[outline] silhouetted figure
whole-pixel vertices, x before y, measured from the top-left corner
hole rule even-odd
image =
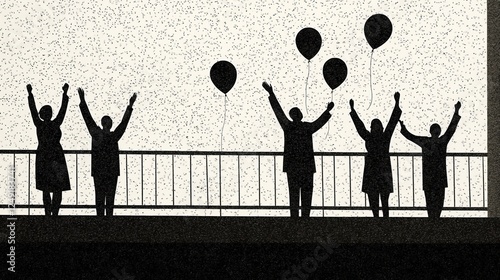
[[[389,196],[393,191],[392,168],[389,153],[391,139],[395,128],[402,112],[399,106],[399,101],[400,95],[397,91],[394,96],[395,100],[395,105],[389,121],[385,130],[380,120],[376,119],[372,120],[371,125],[371,132],[367,130],[354,109],[354,100],[350,100],[351,113],[350,114],[357,130],[362,139],[364,140],[367,151],[365,158],[365,164],[363,178],[362,189],[368,196],[370,204],[374,217],[379,217],[379,196],[382,203],[383,217],[389,217],[389,211],[388,204]]]
[[[422,148],[423,174],[423,188],[425,193],[428,215],[431,218],[439,218],[443,208],[444,202],[445,190],[448,186],[447,180],[446,157],[447,146],[456,129],[461,116],[458,114],[462,104],[458,101],[455,105],[455,111],[450,124],[445,132],[441,137],[441,127],[435,123],[431,125],[430,130],[431,137],[416,136],[408,131],[402,121],[400,121],[402,135]]]
[[[92,117],[85,100],[83,89],[78,88],[78,92],[80,97],[80,108],[87,127],[92,138],[92,145],[91,174],[94,179],[97,216],[104,216],[104,211],[106,207],[106,216],[112,216],[117,183],[117,179],[120,174],[119,159],[119,151],[118,142],[124,133],[131,116],[132,111],[132,107],[136,99],[137,95],[135,94],[131,97],[127,108],[121,122],[114,131],[111,131],[112,123],[112,119],[108,116],[102,117],[101,122],[103,128],[98,127]]]
[[[32,87],[29,83],[27,86],[28,96],[28,102],[32,118],[37,130],[38,147],[36,154],[36,161],[35,165],[36,171],[36,189],[43,191],[43,201],[46,216],[58,216],[59,211],[62,199],[62,191],[70,190],[70,182],[64,153],[60,141],[62,134],[60,127],[64,119],[68,104],[69,98],[67,94],[69,85],[64,83],[63,92],[62,105],[56,118],[52,121],[52,108],[48,105],[43,106],[38,113],[32,91]],[[53,194],[51,199],[50,193]]]
[[[272,108],[284,132],[285,142],[283,164],[283,172],[287,173],[290,201],[291,217],[296,219],[299,215],[299,193],[301,197],[302,207],[302,217],[309,217],[310,215],[313,187],[313,176],[316,171],[315,166],[312,135],[324,125],[327,123],[331,116],[329,112],[334,106],[333,102],[329,103],[324,113],[315,121],[311,123],[301,121],[303,116],[300,110],[296,107],[292,108],[289,113],[292,121],[287,118],[275,95],[271,86],[264,82],[263,85],[264,89],[270,94],[269,99]]]

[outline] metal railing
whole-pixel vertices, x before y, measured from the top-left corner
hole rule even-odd
[[[121,178],[125,179],[124,186],[119,181],[115,209],[207,209],[218,210],[221,216],[224,210],[289,210],[287,182],[281,170],[282,152],[223,152],[201,151],[120,151],[121,170]],[[323,217],[328,210],[369,210],[366,194],[361,193],[361,182],[363,174],[363,160],[366,153],[346,152],[315,152],[317,170],[313,195],[313,210],[321,210]],[[448,186],[444,210],[487,211],[485,161],[487,153],[448,153]],[[394,192],[390,197],[390,210],[419,211],[426,209],[421,184],[421,153],[391,153],[394,187]],[[40,199],[33,203],[33,186],[35,150],[0,150],[0,154],[5,160],[12,155],[11,174],[16,183],[16,209],[27,209],[27,215],[31,215],[31,209],[43,208]],[[72,191],[64,192],[62,208],[85,209],[95,209],[92,199],[87,199],[86,203],[81,204],[81,183],[85,182],[86,195],[93,197],[94,193],[90,173],[90,167],[83,170],[79,167],[83,159],[90,163],[90,150],[66,150],[65,154],[69,169],[74,168],[71,172],[73,180]],[[74,203],[65,202],[66,193],[74,193]],[[129,166],[132,159],[141,162],[136,166]],[[0,208],[9,208],[9,203],[2,203]],[[25,164],[24,171],[19,170],[21,162]],[[20,184],[20,178],[27,177],[24,183]],[[159,178],[160,173],[165,173],[164,178]],[[140,181],[134,186],[130,181]],[[145,168],[145,161],[149,161],[148,168]],[[139,197],[141,203],[133,203]]]

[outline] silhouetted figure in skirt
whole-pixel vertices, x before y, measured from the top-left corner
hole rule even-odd
[[[447,180],[446,160],[447,146],[455,132],[460,119],[459,110],[462,104],[458,101],[455,105],[455,111],[450,124],[444,134],[440,137],[441,127],[436,123],[431,125],[430,130],[431,137],[416,136],[408,131],[402,121],[400,121],[401,129],[401,133],[409,140],[413,142],[422,148],[423,176],[423,188],[425,193],[428,215],[431,218],[439,218],[444,205],[445,189],[448,185]]]
[[[118,142],[124,134],[128,123],[131,117],[132,107],[136,99],[137,95],[135,94],[131,97],[127,108],[121,122],[114,131],[111,131],[112,124],[112,120],[108,115],[101,118],[102,129],[98,127],[91,115],[84,96],[84,90],[79,87],[78,91],[80,99],[80,106],[81,112],[92,139],[92,145],[91,174],[94,179],[97,216],[103,216],[106,208],[106,216],[112,216],[117,184],[117,179],[120,174],[119,159],[119,151]]]
[[[69,84],[64,84],[63,88],[62,104],[58,114],[54,120],[52,120],[52,108],[48,105],[43,106],[38,113],[32,91],[32,87],[29,83],[27,86],[28,96],[28,102],[32,118],[36,127],[38,143],[35,166],[36,180],[36,189],[43,191],[43,201],[46,216],[58,216],[59,211],[62,199],[62,191],[70,190],[70,182],[64,153],[60,141],[62,134],[60,127],[65,117],[69,99],[67,92],[69,88]],[[51,199],[50,193],[53,194]]]
[[[396,126],[402,112],[399,106],[399,101],[400,95],[397,91],[394,96],[395,100],[395,105],[389,121],[385,130],[380,120],[376,119],[372,120],[371,125],[371,131],[367,130],[354,108],[354,100],[350,100],[351,113],[350,114],[357,130],[362,139],[364,140],[367,151],[365,158],[365,163],[363,176],[362,191],[367,194],[374,217],[379,217],[379,196],[382,203],[383,217],[389,217],[389,209],[388,204],[389,196],[393,191],[392,168],[389,153],[391,139]]]
[[[283,172],[287,173],[290,201],[291,217],[296,219],[299,215],[299,193],[301,197],[302,207],[302,217],[309,217],[310,215],[313,187],[313,176],[316,171],[315,165],[312,135],[328,122],[331,116],[329,112],[334,106],[333,102],[328,103],[327,108],[321,116],[315,121],[311,123],[301,121],[303,116],[300,110],[296,107],[292,108],[289,113],[292,121],[287,118],[273,91],[272,87],[266,83],[263,83],[263,87],[269,94],[269,100],[272,108],[284,132],[285,142],[283,164]]]

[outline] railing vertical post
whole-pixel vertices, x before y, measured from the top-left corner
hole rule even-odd
[[[349,206],[352,206],[352,194],[351,177],[351,156],[349,156],[349,185]]]
[[[275,204],[273,205],[277,206],[276,194],[277,190],[277,184],[276,179],[277,181],[276,174],[276,156],[274,156],[274,196]]]
[[[483,207],[485,207],[485,181],[484,176],[485,178],[484,173],[484,157],[481,157],[482,161],[482,179],[483,183],[482,181],[483,197]]]
[[[260,155],[258,155],[258,188],[259,202],[259,206],[261,206],[261,182],[260,165]]]
[[[141,204],[144,205],[144,192],[143,175],[143,154],[141,154]]]
[[[157,154],[155,154],[155,205],[157,205]]]
[[[75,162],[76,160],[75,167],[75,173],[76,175],[75,174],[76,188],[76,205],[78,205],[78,155],[79,154],[75,153]]]
[[[172,174],[172,204],[174,207],[175,203],[175,165],[174,154],[171,155]]]
[[[333,187],[334,203],[334,208],[336,205],[336,170],[335,172],[336,167],[335,166],[336,158],[337,157],[333,156]]]
[[[242,205],[241,204],[241,200],[240,202],[241,197],[240,186],[241,188],[240,181],[240,155],[238,155],[237,158],[238,164],[237,168],[238,178],[238,206]]]
[[[129,205],[128,192],[128,154],[125,155],[126,161],[126,168],[125,172],[126,180],[126,203],[127,207]]]
[[[31,171],[30,173],[31,154],[28,154],[28,216],[30,216],[30,211],[31,207],[30,202],[30,182],[31,184],[30,175]]]
[[[209,173],[208,164],[208,155],[205,155],[206,167],[206,179],[207,195],[207,206],[209,206],[210,205],[209,200],[209,180],[208,171]]]
[[[398,207],[400,207],[400,190],[399,173],[399,156],[396,156],[397,162],[397,180],[398,196]]]
[[[221,154],[219,154],[219,200],[220,212],[220,216],[222,216],[222,183],[221,166]]]
[[[452,163],[453,171],[453,206],[456,207],[456,198],[455,181],[455,156],[452,157],[453,161],[453,165]]]
[[[190,184],[189,182],[190,190],[190,206],[192,206],[192,155],[190,155],[189,160],[190,164],[189,168],[190,174]]]
[[[324,217],[325,212],[324,205],[324,178],[323,155],[321,157],[321,165],[322,181],[322,216]]]
[[[471,184],[470,167],[470,156],[468,156],[468,177],[469,193],[469,207],[472,207],[471,190]]]
[[[412,194],[413,202],[412,206],[415,207],[415,192],[414,175],[414,156],[412,156]]]

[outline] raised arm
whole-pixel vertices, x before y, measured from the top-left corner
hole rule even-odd
[[[265,90],[268,91],[269,95],[269,100],[272,108],[278,121],[283,129],[285,129],[289,126],[290,121],[286,116],[274,93],[272,87],[265,82],[262,84]]]
[[[36,107],[36,105],[33,94],[32,93],[32,87],[29,83],[27,86],[28,96],[28,103],[30,110],[30,111],[34,124],[38,127],[41,123],[42,122],[40,118],[39,119],[38,111]]]
[[[400,96],[399,92],[396,92],[394,96],[395,100],[395,105],[389,121],[384,132],[384,134],[388,136],[389,137],[391,137],[394,131],[399,119],[401,116],[402,112],[399,106],[399,102]]]
[[[370,134],[365,127],[364,123],[362,121],[359,117],[357,113],[354,108],[354,102],[351,98],[350,103],[351,110],[350,114],[355,126],[358,133],[364,141]]]
[[[69,100],[69,98],[67,94],[68,88],[69,90],[69,85],[66,83],[65,83],[62,89],[63,89],[63,95],[61,107],[56,117],[53,122],[57,124],[57,125],[61,125],[64,119],[66,113]]]
[[[331,116],[330,112],[333,108],[335,103],[331,102],[329,104],[328,102],[327,108],[320,117],[311,124],[311,128],[312,132],[313,133],[320,129],[321,127],[327,123]]]
[[[132,97],[130,99],[129,105],[128,105],[124,115],[120,124],[118,125],[113,134],[114,134],[116,141],[117,141],[122,137],[125,132],[126,128],[131,117],[131,114],[133,110],[132,106],[133,106],[137,97],[136,93],[134,93]]]
[[[401,133],[404,137],[413,142],[419,146],[422,147],[425,141],[426,138],[427,140],[427,137],[416,136],[408,131],[406,127],[403,122],[404,121],[399,121],[401,128]]]
[[[459,114],[459,110],[461,107],[461,103],[459,102],[458,101],[455,105],[455,111],[449,126],[448,127],[446,131],[443,135],[442,138],[446,141],[448,142],[454,134],[456,130],[458,123],[461,118],[461,117]]]
[[[80,99],[80,104],[79,106],[83,117],[90,134],[91,134],[92,137],[99,129],[97,125],[92,117],[87,104],[85,100],[84,94],[84,90],[78,87],[78,91]]]

